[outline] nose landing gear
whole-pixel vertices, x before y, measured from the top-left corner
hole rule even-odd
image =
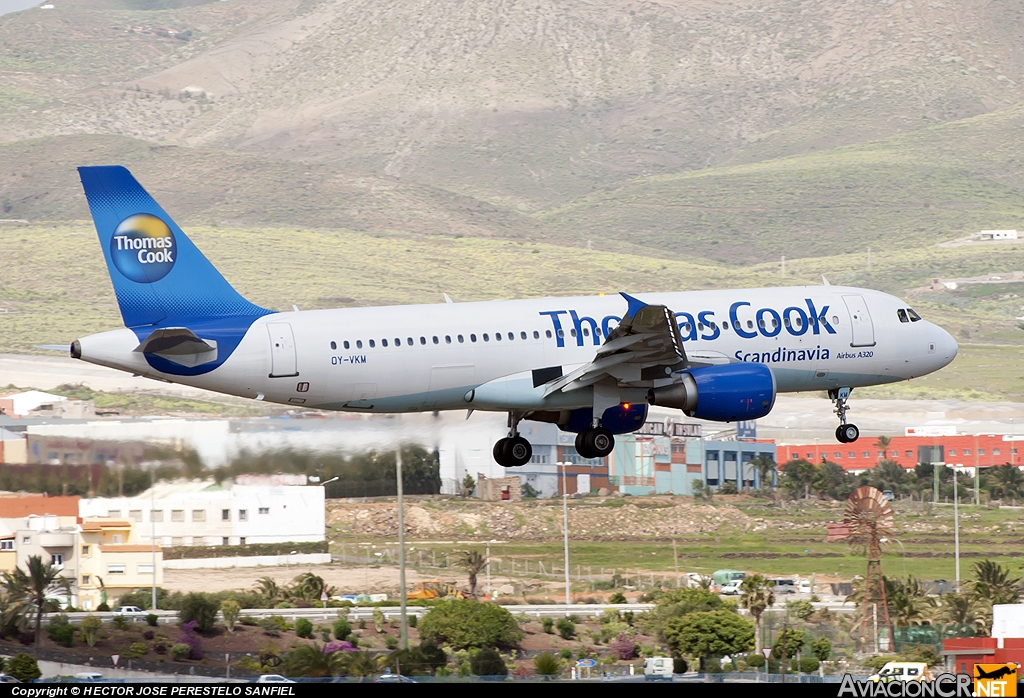
[[[522,415],[514,412],[509,412],[509,436],[496,441],[492,451],[495,462],[504,467],[516,467],[524,465],[532,459],[532,447],[529,441],[518,434],[518,423],[522,420]]]
[[[836,439],[841,443],[851,443],[856,441],[859,437],[859,428],[853,424],[847,423],[846,414],[849,409],[847,403],[852,389],[846,387],[828,391],[829,398],[835,406],[834,412],[839,417],[840,423],[835,432]]]

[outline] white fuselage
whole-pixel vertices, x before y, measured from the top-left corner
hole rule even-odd
[[[160,379],[239,396],[307,407],[368,412],[402,412],[460,409],[512,409],[499,400],[473,405],[470,394],[475,388],[510,375],[557,365],[569,370],[592,360],[599,343],[625,312],[627,303],[619,295],[302,311],[271,314],[254,321],[233,353],[216,369],[199,376],[171,375],[154,370],[136,349],[140,340],[129,328],[80,339],[83,360]],[[933,372],[954,360],[958,345],[946,331],[924,320],[906,321],[906,302],[874,290],[829,286],[636,294],[644,303],[663,304],[675,312],[689,360],[716,363],[751,361],[767,364],[775,374],[778,393],[865,386],[905,380]],[[582,389],[556,406],[561,409],[592,405],[590,392]]]

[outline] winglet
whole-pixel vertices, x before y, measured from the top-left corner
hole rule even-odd
[[[625,293],[619,293],[623,298],[627,300],[628,306],[626,317],[634,317],[639,310],[647,306],[648,304]]]

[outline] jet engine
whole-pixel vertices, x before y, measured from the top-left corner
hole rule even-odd
[[[649,404],[680,409],[690,417],[723,422],[757,419],[768,414],[773,407],[776,394],[775,378],[770,368],[760,363],[738,363],[690,369],[682,373],[680,382],[649,390],[647,397]]]

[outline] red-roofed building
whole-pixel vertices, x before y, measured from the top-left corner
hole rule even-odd
[[[957,434],[940,436],[926,435],[894,436],[884,450],[878,447],[876,437],[863,436],[856,442],[848,444],[822,440],[816,443],[778,444],[775,457],[779,464],[800,458],[816,463],[826,460],[839,464],[845,470],[859,471],[875,467],[880,460],[889,459],[910,470],[919,463],[941,463],[962,468],[987,467],[1007,464],[1024,465],[1024,461],[1018,453],[1018,443],[1024,441],[1024,437],[998,434]]]
[[[50,515],[61,517],[73,517],[77,519],[79,514],[79,496],[52,496],[32,494],[24,495],[14,494],[16,495],[0,495],[0,519],[24,518],[33,515],[39,516]]]

